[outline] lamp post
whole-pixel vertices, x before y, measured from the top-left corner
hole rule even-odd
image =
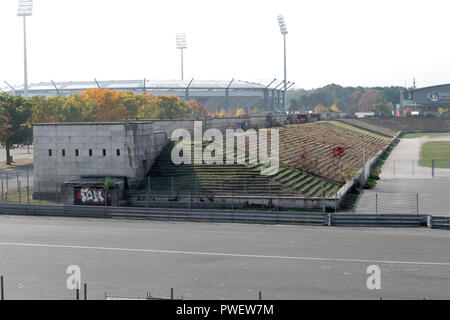
[[[32,12],[33,0],[19,0],[19,5],[17,15],[23,17],[23,21],[24,43],[24,96],[27,97],[28,95],[28,85],[27,64],[27,57],[26,36],[26,17],[32,15]]]
[[[281,33],[283,35],[284,47],[284,90],[283,107],[283,111],[286,112],[286,99],[287,83],[287,79],[286,60],[286,39],[287,29],[285,21],[283,15],[280,15],[277,17]]]
[[[183,49],[185,49],[187,48],[186,39],[186,35],[183,33],[178,33],[177,35],[176,33],[177,49],[181,49],[181,80],[184,80],[183,59]]]

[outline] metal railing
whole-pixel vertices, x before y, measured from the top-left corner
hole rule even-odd
[[[73,217],[106,218],[152,220],[167,221],[184,221],[238,223],[306,225],[333,226],[355,226],[378,227],[429,227],[443,229],[450,229],[450,216],[434,216],[422,214],[356,214],[334,213],[324,213],[285,211],[276,212],[272,211],[240,210],[214,210],[186,209],[115,207],[81,206],[37,205],[7,204],[0,204],[0,214],[11,215],[27,215]]]

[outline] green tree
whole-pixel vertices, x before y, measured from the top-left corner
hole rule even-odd
[[[19,144],[30,143],[32,135],[31,121],[32,107],[31,100],[27,100],[20,96],[16,96],[6,93],[0,94],[0,143],[6,150],[6,164],[11,165],[10,156],[10,149]]]

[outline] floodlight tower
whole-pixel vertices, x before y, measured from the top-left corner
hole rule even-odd
[[[19,0],[19,5],[17,15],[23,17],[23,21],[24,41],[24,96],[27,97],[28,95],[28,85],[27,64],[27,57],[26,36],[26,17],[32,15],[32,12],[33,0]]]
[[[286,60],[286,39],[287,29],[285,21],[283,15],[280,15],[277,17],[281,33],[283,35],[284,45],[284,92],[283,107],[283,111],[286,112],[287,107],[286,109],[287,87],[287,79]]]
[[[178,33],[177,35],[176,33],[177,49],[181,49],[181,80],[184,80],[183,59],[183,49],[185,49],[187,48],[186,39],[186,35],[183,33]]]

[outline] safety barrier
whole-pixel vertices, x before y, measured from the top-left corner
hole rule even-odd
[[[418,227],[427,226],[427,215],[419,215],[397,214],[332,214],[331,217],[331,225],[338,226],[365,226],[374,227],[378,226],[389,227]]]
[[[450,229],[450,216],[438,216],[403,214],[362,214],[328,213],[282,211],[231,210],[219,210],[160,208],[111,207],[93,206],[34,205],[10,204],[0,204],[0,214],[9,215],[26,215],[72,217],[97,218],[138,219],[146,220],[177,221],[218,222],[272,224],[285,224],[354,227],[354,226],[367,227],[429,227],[441,229]]]
[[[431,227],[435,229],[449,229],[450,231],[450,216],[431,216]]]

